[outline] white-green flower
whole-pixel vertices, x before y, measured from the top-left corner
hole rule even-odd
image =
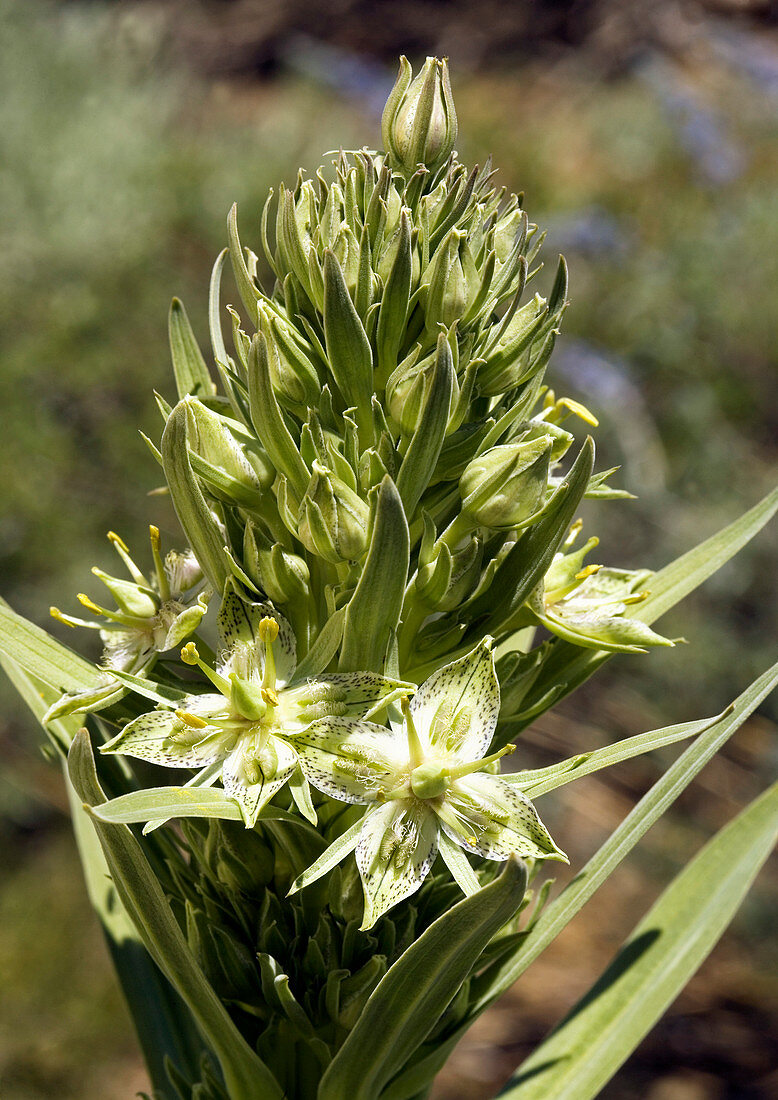
[[[542,824],[531,802],[487,768],[512,747],[487,756],[499,713],[499,687],[492,654],[492,639],[487,638],[466,656],[436,671],[420,688],[411,701],[403,700],[404,721],[390,729],[364,720],[327,718],[315,722],[295,741],[301,764],[309,783],[335,799],[369,806],[361,822],[352,831],[350,848],[343,837],[332,846],[341,857],[354,848],[365,894],[364,928],[370,928],[383,913],[418,890],[439,852],[462,887],[475,877],[458,849],[502,862],[512,854],[531,859],[565,859]],[[298,888],[333,864],[326,853],[298,883]]]
[[[177,646],[198,629],[212,593],[204,584],[203,573],[192,551],[170,551],[162,560],[159,529],[151,525],[150,535],[154,572],[150,579],[136,566],[123,539],[109,531],[108,538],[127,567],[131,580],[114,577],[96,568],[91,571],[105,584],[117,605],[114,609],[103,607],[81,592],[78,597],[82,605],[100,617],[100,621],[88,620],[65,614],[55,607],[50,608],[51,616],[72,627],[80,626],[99,631],[104,646],[102,664],[106,671],[104,686],[82,693],[67,693],[48,711],[47,720],[69,713],[101,709],[123,692],[122,684],[109,675],[112,670],[134,674],[148,672],[160,654]]]
[[[672,641],[656,633],[646,624],[637,619],[625,616],[628,606],[644,601],[649,592],[638,590],[650,576],[649,572],[609,568],[598,565],[583,566],[584,558],[599,542],[594,536],[576,551],[556,555],[542,583],[527,602],[537,620],[551,632],[579,646],[614,651],[637,652],[649,647],[674,645]],[[572,546],[581,528],[579,523],[573,526],[564,548]]]
[[[253,827],[262,808],[296,771],[299,759],[290,739],[321,717],[363,714],[398,697],[410,686],[374,673],[325,674],[295,683],[296,643],[290,624],[270,604],[245,602],[229,584],[218,615],[220,658],[215,669],[205,664],[192,641],[182,649],[182,660],[200,669],[217,690],[213,693],[187,695],[175,709],[158,709],[134,719],[102,751],[124,754],[165,766],[200,769],[196,782],[209,785],[221,779],[226,794],[239,804],[246,827]],[[303,810],[315,818],[309,799],[303,796]]]

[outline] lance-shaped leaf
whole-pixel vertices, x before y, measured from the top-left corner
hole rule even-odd
[[[239,237],[237,222],[237,204],[233,204],[228,215],[228,237],[230,258],[235,279],[241,299],[252,320],[257,321],[257,303],[261,296],[259,291],[249,271]]]
[[[520,608],[545,574],[562,542],[579,506],[590,477],[594,461],[594,445],[591,438],[587,438],[569,472],[549,504],[545,515],[518,540],[496,571],[490,590],[477,597],[468,607],[468,618],[472,619],[486,612],[490,612],[485,621],[479,624],[478,633],[497,633]],[[502,597],[494,611],[494,591],[499,591]]]
[[[93,665],[12,610],[4,600],[0,597],[0,652],[32,675],[61,692],[82,692],[105,688],[109,678],[105,671]]]
[[[410,296],[412,273],[411,232],[407,209],[401,211],[397,251],[382,294],[376,330],[377,370],[377,388],[383,390],[389,376],[397,366],[398,354],[405,332]]]
[[[214,391],[213,383],[182,302],[177,298],[172,299],[169,316],[169,340],[176,385],[179,399],[189,395],[204,397],[213,395]]]
[[[673,881],[637,927],[606,971],[544,1043],[539,1045],[517,1071],[500,1095],[510,1100],[592,1100],[596,1097],[701,965],[727,927],[778,837],[778,783],[750,804],[739,816],[718,832]]]
[[[650,593],[646,600],[627,609],[627,616],[651,624],[693,591],[727,562],[755,536],[773,517],[778,509],[778,489],[775,489],[745,514],[650,577],[647,583]],[[605,651],[582,651],[578,646],[561,641],[556,643],[526,701],[526,708],[531,709],[554,685],[565,684],[564,694],[569,694],[589,678],[611,655]]]
[[[381,671],[391,638],[399,622],[407,579],[410,551],[408,525],[400,496],[394,483],[387,474],[380,485],[371,540],[360,580],[346,610],[340,664],[341,671]]]
[[[597,771],[634,757],[697,735],[714,725],[722,719],[723,714],[714,717],[665,727],[647,732],[559,762],[548,767],[531,771],[502,774],[501,778],[512,786],[517,787],[533,800],[545,793]]]
[[[360,439],[363,449],[373,442],[372,396],[373,392],[373,364],[371,347],[360,318],[351,300],[340,264],[331,250],[326,250],[324,256],[324,327],[328,362],[334,379],[346,404],[356,408]]]
[[[745,720],[778,684],[778,662],[743,692],[723,718],[701,734],[653,786],[556,900],[545,909],[533,929],[531,935],[508,956],[477,979],[471,1021],[509,987],[549,945],[597,890],[638,842]]]
[[[96,833],[68,778],[63,754],[62,764],[75,837],[88,895],[102,928],[125,997],[128,1003],[153,1086],[161,1090],[168,1082],[166,1064],[169,1060],[195,1077],[202,1051],[202,1039],[187,1009],[145,949],[116,892]],[[46,711],[57,698],[58,691],[43,682],[35,680],[1,653],[0,663],[35,717],[54,741],[57,748],[64,754],[81,726],[76,717],[57,719],[44,724]]]
[[[446,433],[454,381],[453,361],[449,344],[445,334],[441,333],[438,338],[435,367],[426,400],[414,434],[403,459],[397,479],[397,488],[410,523],[417,505],[429,483],[438,460]]]
[[[267,343],[263,334],[259,333],[252,340],[248,360],[249,401],[252,421],[255,429],[272,462],[289,480],[299,497],[303,497],[310,478],[310,473],[286,424],[273,389],[270,372]]]
[[[499,878],[453,907],[430,926],[400,957],[390,968],[370,997],[358,1021],[323,1077],[318,1094],[319,1100],[373,1100],[400,1069],[433,1028],[454,997],[489,941],[518,911],[526,891],[527,877],[525,865],[512,857]]]
[[[282,1100],[282,1091],[272,1074],[248,1045],[230,1018],[225,1008],[198,966],[165,897],[159,882],[153,873],[139,844],[127,827],[103,824],[96,821],[95,825],[114,884],[149,953],[188,1006],[208,1043],[218,1058],[231,1100]],[[68,758],[70,779],[77,794],[86,806],[95,807],[107,801],[98,780],[88,733],[83,729],[73,740]]]
[[[187,425],[187,411],[184,398],[172,411],[168,418],[161,442],[164,471],[176,512],[187,539],[204,573],[215,590],[220,593],[230,572],[229,564],[224,548],[224,539],[207,504],[193,471],[188,454]]]
[[[131,824],[178,817],[208,818],[239,821],[243,820],[239,804],[220,788],[189,786],[170,786],[128,792],[92,809],[92,816],[107,823],[116,824]],[[281,820],[300,825],[299,819],[283,809],[268,805],[259,813],[258,820]]]

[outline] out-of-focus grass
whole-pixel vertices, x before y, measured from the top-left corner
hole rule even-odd
[[[152,520],[175,538],[175,524],[164,498],[145,496],[161,479],[136,430],[158,431],[152,387],[172,396],[165,334],[168,299],[181,295],[203,339],[208,273],[223,240],[225,211],[237,199],[245,238],[255,237],[264,192],[303,163],[313,169],[327,148],[378,141],[378,121],[309,80],[282,76],[271,84],[203,84],[171,60],[166,27],[149,8],[47,7],[18,0],[0,0],[0,291],[2,443],[0,450],[0,565],[3,595],[42,623],[51,602],[73,609],[75,592],[89,587],[88,567],[111,561],[104,531],[113,527],[137,547]],[[770,314],[778,253],[778,228],[770,206],[778,158],[774,112],[746,85],[714,65],[683,73],[657,62],[605,86],[577,67],[532,68],[487,77],[454,77],[463,157],[472,162],[492,151],[503,183],[526,191],[530,216],[549,226],[548,259],[560,248],[570,258],[572,300],[551,381],[582,399],[600,415],[601,466],[624,463],[621,481],[642,499],[589,508],[587,528],[602,534],[602,561],[657,566],[740,512],[769,486],[776,445],[775,346]],[[53,818],[28,792],[50,782],[33,755],[36,736],[3,683],[0,704],[11,720],[0,732],[8,774],[0,785],[0,839],[24,844],[0,887],[0,967],[6,978],[0,1076],[10,1100],[129,1095],[142,1083],[118,1070],[115,1089],[103,1067],[125,1066],[133,1044],[88,913],[74,855],[59,828],[38,843],[28,833]],[[778,612],[771,592],[776,560],[765,537],[666,625],[691,640],[688,647],[610,664],[598,693],[593,686],[567,708],[608,737],[717,710],[770,659]],[[652,775],[638,769],[619,773],[615,795],[557,800],[558,834],[580,835],[581,814],[594,813],[599,829],[611,826]],[[640,872],[677,866],[676,825],[670,822]],[[625,910],[647,899],[643,879],[610,934],[625,932],[633,922]],[[694,108],[719,126],[700,144]],[[762,767],[770,752],[765,739],[756,755],[734,769]],[[708,804],[704,793],[686,809],[698,816]],[[743,936],[756,959],[760,936]]]

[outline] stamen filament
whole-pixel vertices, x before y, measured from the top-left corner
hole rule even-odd
[[[107,531],[107,537],[126,566],[134,581],[145,588],[149,587],[148,581],[145,576],[132,559],[129,552],[129,548],[121,537],[113,531]]]
[[[78,593],[77,598],[82,605],[95,614],[102,615],[109,619],[131,627],[146,629],[149,624],[149,620],[145,618],[131,615],[127,613],[118,610],[108,610],[98,605],[83,593]]]
[[[164,602],[170,600],[171,594],[169,584],[160,551],[160,547],[161,541],[159,529],[154,525],[150,525],[149,529],[151,548],[158,584],[160,596]]]
[[[498,751],[488,756],[467,764],[456,765],[447,769],[448,774],[451,779],[461,778],[467,775],[483,770],[485,766],[499,759],[506,754],[512,754],[516,749],[515,745],[509,744]]]
[[[264,617],[260,622],[258,630],[260,640],[263,646],[265,659],[262,686],[266,689],[274,690],[276,683],[276,667],[273,649],[273,642],[278,638],[279,626],[276,620],[271,617]]]
[[[229,681],[207,665],[201,659],[194,642],[190,642],[181,649],[181,658],[184,663],[193,666],[197,666],[226,699],[230,699],[232,688]]]

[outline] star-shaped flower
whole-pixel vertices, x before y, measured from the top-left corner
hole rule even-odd
[[[674,645],[672,641],[656,633],[646,623],[624,615],[630,605],[641,603],[650,593],[638,590],[650,576],[650,572],[609,568],[598,565],[583,566],[584,557],[599,543],[596,537],[590,539],[576,551],[556,555],[543,581],[529,599],[528,605],[536,619],[551,632],[579,646],[613,651],[638,652],[648,647]],[[565,550],[573,545],[582,525],[576,523],[566,541]]]
[[[105,584],[118,606],[113,609],[102,607],[84,594],[79,594],[79,600],[87,609],[100,616],[102,621],[87,620],[65,614],[53,606],[51,613],[54,618],[72,627],[80,626],[99,631],[104,647],[102,663],[106,671],[105,686],[87,692],[64,695],[49,711],[47,720],[70,713],[99,709],[111,702],[123,689],[121,683],[109,675],[111,670],[133,674],[145,673],[153,666],[158,654],[179,645],[197,629],[206,611],[211,593],[205,586],[202,571],[191,551],[181,552],[171,551],[161,559],[159,530],[152,525],[149,531],[155,572],[150,580],[138,567],[123,540],[112,531],[107,536],[128,569],[131,580],[110,576],[96,567],[91,571]]]
[[[296,646],[291,626],[270,604],[246,602],[229,582],[219,613],[218,624],[221,657],[215,670],[202,661],[192,641],[182,649],[182,660],[199,668],[218,691],[214,693],[187,695],[175,709],[158,709],[134,719],[101,751],[124,754],[170,767],[201,769],[197,783],[212,784],[220,778],[227,795],[239,804],[246,827],[254,827],[261,810],[298,769],[298,758],[292,740],[320,717],[368,713],[387,704],[409,689],[409,685],[373,673],[325,674],[295,682]],[[298,793],[301,810],[316,819],[309,798]]]
[[[383,913],[418,890],[439,852],[461,886],[476,879],[459,849],[499,862],[514,854],[531,859],[565,859],[542,824],[531,802],[488,769],[512,746],[487,756],[499,713],[499,687],[492,654],[492,639],[487,638],[466,656],[436,671],[420,688],[411,701],[403,700],[404,721],[391,729],[363,720],[331,717],[317,720],[295,741],[301,764],[309,783],[335,799],[369,806],[360,823],[353,828],[350,848],[342,838],[333,845],[341,857],[354,848],[365,894],[364,928],[370,928]],[[311,870],[310,882],[335,861],[325,853]],[[297,883],[298,888],[306,883],[306,872]]]

